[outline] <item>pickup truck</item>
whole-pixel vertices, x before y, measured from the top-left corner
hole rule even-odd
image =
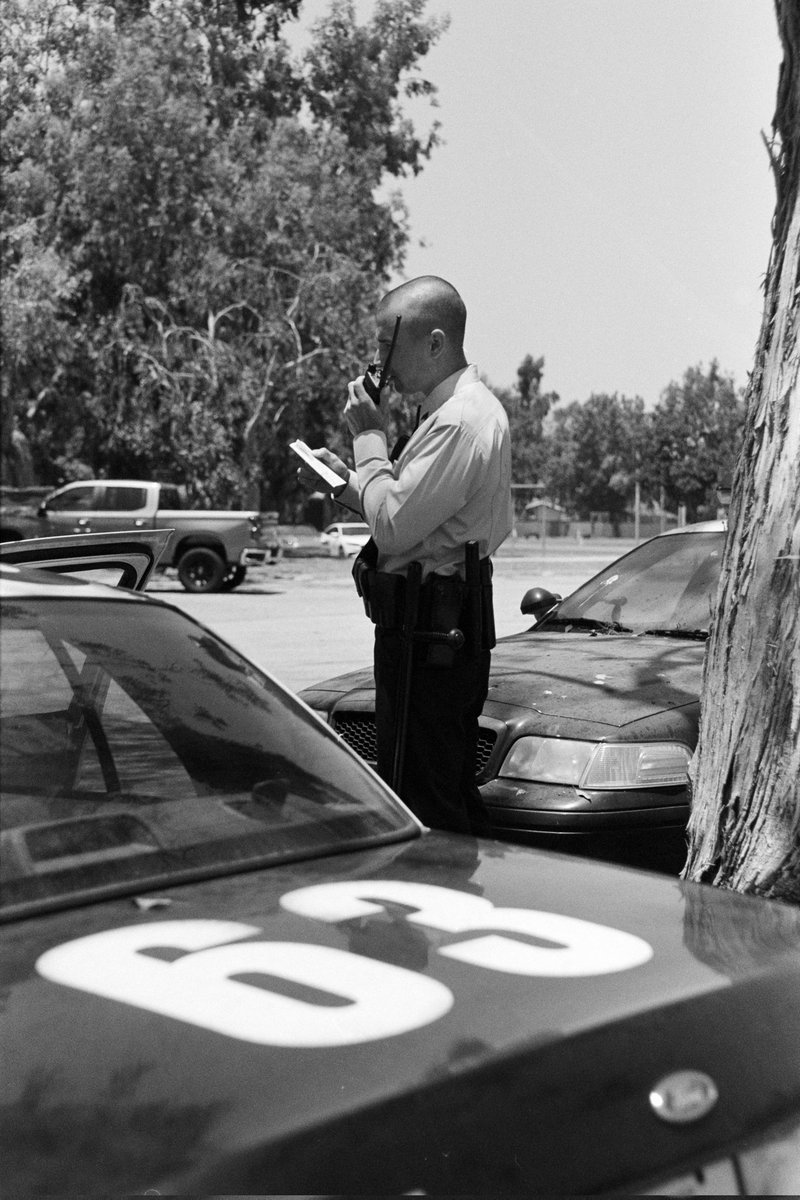
[[[37,511],[40,504],[52,489],[45,487],[12,487],[0,486],[0,542],[25,540],[38,536],[39,526]]]
[[[244,580],[248,566],[273,562],[281,555],[277,536],[270,538],[262,525],[262,517],[258,512],[187,509],[182,505],[179,490],[175,485],[141,481],[104,479],[82,481],[66,485],[46,496],[37,510],[37,537],[57,536],[69,533],[97,533],[151,529],[172,529],[173,533],[159,562],[159,569],[176,566],[180,582],[187,591],[198,593],[234,589]],[[30,537],[34,531],[28,528],[21,536]]]

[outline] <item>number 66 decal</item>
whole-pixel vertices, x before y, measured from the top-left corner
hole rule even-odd
[[[251,1043],[287,1047],[328,1047],[361,1043],[406,1033],[441,1018],[454,1004],[453,994],[442,982],[395,965],[332,947],[305,943],[242,940],[263,933],[258,927],[227,921],[186,920],[131,926],[95,934],[55,947],[40,957],[36,969],[46,979]],[[440,955],[480,968],[526,976],[577,976],[614,972],[639,966],[652,956],[651,946],[635,935],[558,914],[494,906],[486,899],[438,886],[383,880],[321,884],[292,891],[281,898],[283,908],[314,920],[337,922],[379,914],[384,904],[401,904],[414,910],[406,916],[409,923],[456,935],[477,934],[439,948]]]

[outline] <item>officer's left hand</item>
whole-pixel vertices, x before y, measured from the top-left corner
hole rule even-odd
[[[371,430],[386,431],[386,417],[380,408],[375,405],[366,392],[363,386],[363,375],[348,384],[348,400],[344,410],[345,421],[352,436]]]

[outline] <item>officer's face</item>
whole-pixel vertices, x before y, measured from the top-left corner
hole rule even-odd
[[[395,390],[404,394],[411,394],[425,390],[427,377],[425,356],[427,338],[416,333],[411,322],[401,323],[394,348],[390,369],[390,383]],[[377,324],[378,358],[381,364],[387,359],[392,342],[397,314],[391,307],[378,313]]]

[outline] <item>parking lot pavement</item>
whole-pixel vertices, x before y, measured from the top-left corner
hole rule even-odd
[[[183,590],[173,569],[152,579],[147,590],[199,619],[295,691],[345,671],[372,664],[373,627],[365,615],[351,578],[352,561],[320,556],[311,558],[283,559],[275,565],[249,569],[245,582],[233,592],[192,595]],[[494,557],[494,602],[497,633],[500,638],[527,628],[532,621],[520,613],[520,601],[527,588],[540,585],[564,596],[636,544],[622,539],[576,542],[552,538],[544,546],[532,539],[509,540]]]

